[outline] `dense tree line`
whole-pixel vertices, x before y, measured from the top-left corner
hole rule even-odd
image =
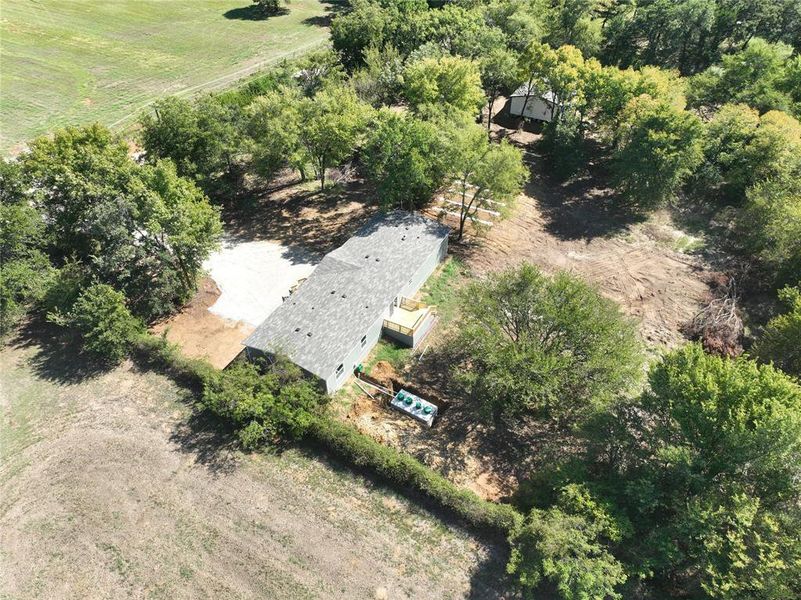
[[[565,598],[692,597],[723,598],[796,598],[801,572],[801,386],[787,374],[746,357],[733,359],[711,356],[695,343],[673,351],[652,364],[644,386],[640,379],[644,357],[634,329],[613,304],[577,278],[564,273],[549,278],[528,264],[470,285],[464,292],[465,315],[446,348],[454,367],[454,382],[463,389],[479,417],[489,420],[516,446],[538,439],[538,452],[548,454],[548,461],[517,492],[516,503],[528,516],[511,534],[512,554],[507,570],[524,592],[535,597],[541,583],[548,581]],[[783,295],[790,311],[772,322],[758,352],[784,357],[783,367],[797,374],[798,290],[787,290]],[[542,430],[553,432],[553,449],[542,445]]]
[[[142,330],[142,324],[169,313],[192,296],[202,262],[216,245],[221,229],[219,214],[192,180],[179,176],[173,162],[160,160],[140,165],[129,156],[127,144],[99,125],[57,130],[52,137],[37,138],[15,163],[2,163],[3,196],[2,213],[2,317],[3,334],[9,331],[26,310],[34,308],[56,323],[67,326],[83,336],[87,349],[113,361],[122,357],[131,339]]]

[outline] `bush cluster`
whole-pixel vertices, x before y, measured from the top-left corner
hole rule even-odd
[[[438,504],[453,511],[471,525],[481,528],[507,534],[520,524],[522,516],[511,506],[483,500],[471,491],[459,487],[409,455],[385,446],[348,425],[328,417],[315,419],[307,434],[314,441],[355,465],[373,470],[386,479],[400,486],[418,491]]]

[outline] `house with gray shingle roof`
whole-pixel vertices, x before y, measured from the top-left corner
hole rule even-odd
[[[367,356],[382,334],[414,348],[433,326],[436,316],[433,308],[411,299],[447,254],[449,228],[435,221],[414,213],[394,211],[374,217],[343,245],[326,255],[308,278],[243,342],[249,356],[283,354],[308,373],[320,379],[329,393],[336,391],[353,371]]]

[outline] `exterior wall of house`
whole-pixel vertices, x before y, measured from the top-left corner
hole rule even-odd
[[[326,392],[333,393],[340,388],[352,373],[355,368],[358,364],[362,363],[381,337],[384,319],[389,315],[389,306],[385,311],[377,321],[370,326],[367,332],[363,334],[366,339],[364,345],[360,340],[342,361],[343,369],[342,374],[338,376],[336,370],[325,380]]]
[[[523,116],[540,121],[551,122],[551,109],[549,104],[540,97],[533,95],[529,97],[527,104],[524,96],[516,96],[511,98],[509,108],[511,116]],[[525,103],[525,113],[523,113],[523,107]]]
[[[324,382],[328,393],[333,393],[343,385],[358,364],[362,363],[381,337],[384,319],[391,317],[393,306],[387,305],[382,316],[365,332],[366,340],[364,346],[359,342],[348,354],[343,360],[343,373],[338,376],[334,370]],[[411,297],[419,290],[447,254],[448,246],[448,238],[445,238],[437,249],[433,251],[406,285],[398,294],[398,299],[403,296]],[[412,347],[426,334],[433,324],[434,319],[431,315],[415,334],[414,339],[404,335],[402,339],[396,338],[400,342]]]

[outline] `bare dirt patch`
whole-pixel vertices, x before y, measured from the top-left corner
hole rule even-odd
[[[643,338],[651,348],[676,346],[686,340],[681,330],[709,299],[708,266],[695,256],[675,250],[684,234],[675,227],[665,211],[647,218],[621,210],[612,190],[605,186],[606,175],[599,166],[589,163],[587,176],[563,185],[549,176],[547,163],[534,144],[526,147],[531,176],[510,217],[494,224],[482,237],[472,236],[465,245],[452,245],[452,252],[460,255],[473,273],[479,276],[527,261],[536,264],[547,272],[563,270],[575,273],[596,284],[601,292],[621,305],[622,310],[639,321]],[[511,132],[506,136],[516,143],[520,143],[519,137],[531,138],[533,134]]]
[[[155,325],[152,329],[154,333],[165,334],[168,340],[179,345],[186,356],[197,358],[205,358],[216,367],[223,368],[242,351],[242,342],[255,328],[247,323],[225,319],[209,311],[209,307],[215,303],[220,295],[220,290],[212,279],[207,277],[201,280],[198,291],[189,304],[178,313],[170,318]]]
[[[86,378],[77,375],[75,353],[47,352],[35,342],[28,341],[0,352],[0,449],[0,594],[4,597],[41,598],[374,598],[499,598],[504,557],[499,549],[434,516],[404,498],[338,464],[325,462],[310,453],[291,449],[280,455],[243,455],[216,424],[193,412],[179,389],[161,375],[138,372],[131,364]]]

